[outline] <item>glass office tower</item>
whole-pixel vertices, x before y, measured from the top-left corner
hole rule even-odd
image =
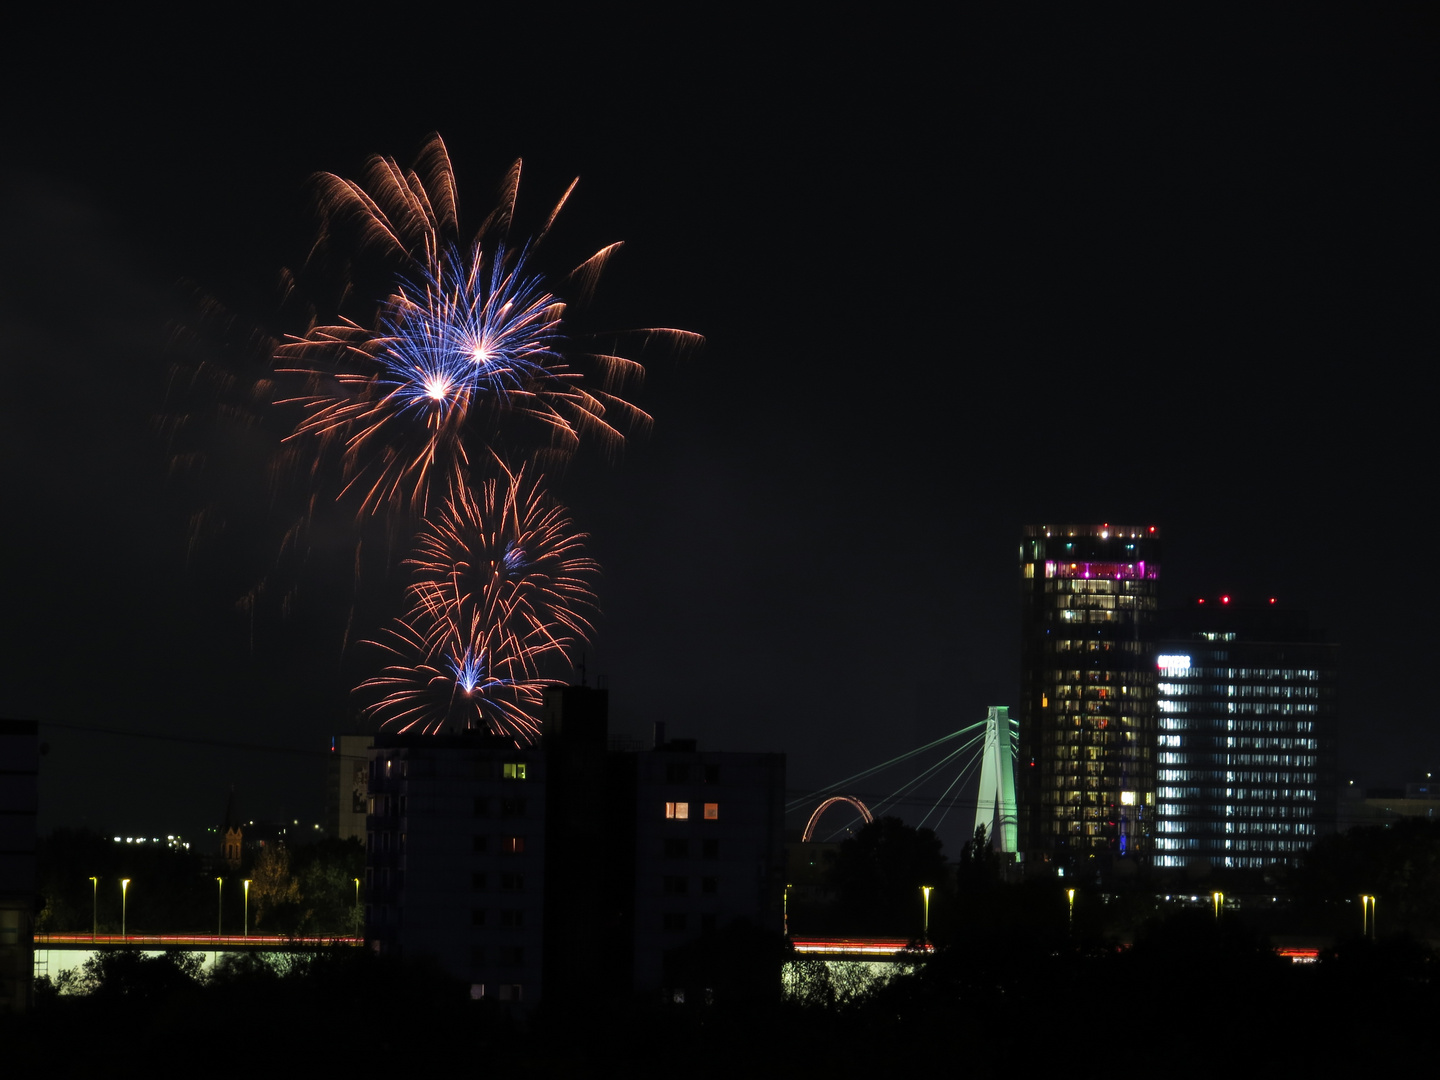
[[[1229,596],[1201,599],[1182,612],[1167,616],[1157,650],[1158,708],[1156,864],[1179,867],[1202,859],[1217,867],[1248,868],[1294,863],[1320,834],[1333,829],[1336,804],[1336,689],[1338,647],[1311,630],[1305,613],[1285,610],[1269,598],[1249,605]]]
[[[1062,869],[1092,858],[1147,856],[1152,852],[1155,805],[1156,670],[1154,640],[1161,541],[1156,526],[1102,525],[1030,525],[1023,530],[1020,554],[1022,597],[1022,686],[1017,791],[1020,843],[1027,860],[1055,862]]]

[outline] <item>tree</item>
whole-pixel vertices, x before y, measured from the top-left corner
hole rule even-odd
[[[922,885],[942,889],[946,878],[941,842],[930,829],[916,829],[893,817],[883,817],[864,826],[855,836],[842,844],[836,866],[835,884],[848,932],[859,934],[879,934],[920,937],[923,927]]]
[[[277,929],[283,923],[297,924],[303,920],[303,913],[299,910],[303,899],[298,882],[291,876],[288,850],[279,845],[270,845],[265,847],[255,865],[250,892],[250,897],[255,910],[254,919],[257,927],[268,917],[271,921],[270,929]],[[294,924],[285,929],[297,929]]]

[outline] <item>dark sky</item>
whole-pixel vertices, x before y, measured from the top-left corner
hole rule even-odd
[[[510,161],[525,158],[520,208],[538,217],[580,176],[548,251],[558,262],[622,239],[586,326],[683,326],[708,339],[695,356],[650,355],[639,401],[656,423],[615,465],[583,460],[562,487],[603,568],[603,618],[586,666],[611,686],[612,730],[644,736],[655,719],[711,748],[787,751],[792,789],[827,783],[971,722],[1018,692],[1017,533],[1026,522],[1105,521],[1161,526],[1165,599],[1227,592],[1305,607],[1343,648],[1342,771],[1367,783],[1394,783],[1440,760],[1440,735],[1427,706],[1437,640],[1420,584],[1434,478],[1437,38],[1433,22],[1360,11],[1142,22],[1091,12],[937,24],[756,19],[726,25],[538,19],[321,23],[204,31],[129,23],[36,33],[5,70],[0,345],[5,365],[6,597],[11,633],[0,711],[43,723],[42,828],[80,824],[123,832],[195,831],[218,816],[233,783],[247,815],[317,818],[321,751],[354,714],[349,689],[367,658],[340,649],[349,563],[318,548],[289,619],[235,610],[269,523],[234,517],[224,540],[187,554],[187,519],[204,485],[173,477],[159,421],[193,406],[170,377],[203,291],[247,324],[275,328],[280,268],[302,259],[316,227],[307,179],[320,170],[356,177],[372,152],[409,162],[432,130],[447,139],[459,178],[462,221],[478,226]],[[260,448],[235,442],[214,450],[208,497],[262,485]]]

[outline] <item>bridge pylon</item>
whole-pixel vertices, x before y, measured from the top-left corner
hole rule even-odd
[[[975,822],[975,828],[986,827],[986,834],[1001,853],[1017,854],[1017,815],[1015,791],[1015,755],[1013,734],[1017,723],[1009,717],[1007,706],[997,706],[988,708]]]

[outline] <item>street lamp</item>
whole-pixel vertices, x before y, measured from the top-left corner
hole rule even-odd
[[[131,879],[122,879],[122,940],[126,940],[126,916],[128,892],[128,885]]]
[[[1362,937],[1368,935],[1373,941],[1375,938],[1375,911],[1376,897],[1372,895],[1362,895]]]
[[[217,877],[217,939],[222,935],[223,919],[223,877]]]
[[[1069,929],[1073,933],[1073,912],[1076,890],[1073,888],[1066,889],[1068,902],[1069,922]]]
[[[928,943],[928,916],[930,901],[930,897],[933,887],[928,885],[921,887],[924,900],[924,940]]]
[[[1224,902],[1224,896],[1223,892],[1217,891],[1212,894],[1214,905],[1214,910],[1215,916],[1218,921]]]
[[[92,876],[88,879],[92,881],[92,943],[96,941],[98,932],[98,877]]]
[[[359,909],[360,887],[360,878],[353,878],[355,886],[355,898],[353,918],[353,934],[358,937],[360,922]]]
[[[248,938],[248,893],[251,883],[251,879],[246,879],[243,881],[244,891],[243,936]]]

